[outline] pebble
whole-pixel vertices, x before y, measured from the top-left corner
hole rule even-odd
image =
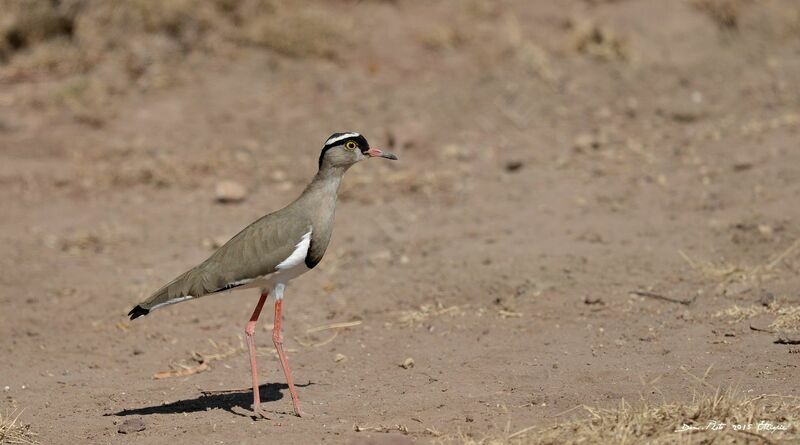
[[[144,421],[140,419],[137,418],[133,419],[128,419],[123,422],[118,428],[118,432],[122,434],[126,434],[138,432],[145,430],[146,428]]]
[[[605,305],[605,303],[603,299],[599,297],[595,297],[585,296],[583,302],[587,305]]]
[[[222,181],[217,183],[215,190],[215,198],[217,202],[224,203],[234,203],[243,201],[247,195],[247,189],[241,184],[234,181]]]
[[[524,165],[525,164],[521,161],[517,160],[511,160],[513,161],[508,161],[505,165],[505,170],[508,172],[515,172],[521,169]]]
[[[414,359],[409,357],[404,360],[402,364],[398,365],[401,367],[405,369],[409,369],[414,367],[415,365]]]
[[[575,138],[574,143],[574,147],[578,150],[583,151],[587,151],[590,149],[598,149],[602,144],[601,139],[591,134],[580,134]]]

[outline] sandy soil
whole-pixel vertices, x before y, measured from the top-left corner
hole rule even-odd
[[[746,393],[799,396],[798,346],[774,343],[800,328],[790,312],[800,304],[800,227],[800,8],[792,1],[745,4],[729,12],[702,7],[713,2],[597,1],[418,2],[338,1],[320,7],[335,13],[347,38],[335,55],[289,55],[248,44],[211,52],[189,52],[167,66],[168,81],[106,90],[102,100],[87,99],[104,67],[81,73],[7,75],[0,86],[0,305],[0,410],[20,409],[42,443],[420,443],[460,431],[475,437],[586,416],[576,406],[612,407],[624,401],[690,400],[695,392],[736,385]],[[314,173],[319,148],[329,133],[359,130],[375,145],[396,151],[401,162],[366,162],[350,170],[343,186],[332,245],[320,266],[287,290],[285,332],[302,403],[312,417],[296,419],[271,343],[269,311],[258,331],[262,386],[274,421],[250,419],[249,366],[241,347],[243,327],[258,298],[254,292],[237,292],[177,305],[130,323],[125,316],[130,307],[167,280],[208,256],[215,245],[254,219],[291,201]],[[222,180],[236,180],[249,189],[245,202],[217,204],[213,188]],[[209,369],[191,375],[153,379],[159,371],[195,369],[203,359]],[[129,419],[142,419],[145,430],[124,435],[117,431]],[[335,323],[355,321],[349,328],[308,331]],[[91,85],[74,94],[75,81]],[[636,293],[650,292],[685,304]]]

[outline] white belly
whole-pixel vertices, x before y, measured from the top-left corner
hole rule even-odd
[[[284,260],[276,266],[276,271],[270,274],[255,279],[240,287],[241,289],[252,288],[258,288],[279,291],[275,293],[276,298],[282,298],[282,288],[291,280],[310,270],[305,263],[305,259],[309,250],[312,230],[309,230],[298,242],[293,252]],[[275,287],[281,285],[279,290]]]

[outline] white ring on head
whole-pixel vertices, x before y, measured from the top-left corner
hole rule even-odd
[[[348,138],[362,136],[358,133],[353,133],[346,133],[333,137],[329,138],[325,143],[324,146],[327,146],[331,144]]]

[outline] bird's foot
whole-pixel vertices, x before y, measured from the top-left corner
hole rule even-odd
[[[255,407],[254,406],[253,414],[253,418],[256,420],[260,418],[268,420],[271,420],[271,418],[263,408],[259,406]]]
[[[295,404],[293,407],[294,409],[294,413],[297,417],[304,418],[313,418],[313,414],[310,414],[303,410],[301,410],[299,405]]]

